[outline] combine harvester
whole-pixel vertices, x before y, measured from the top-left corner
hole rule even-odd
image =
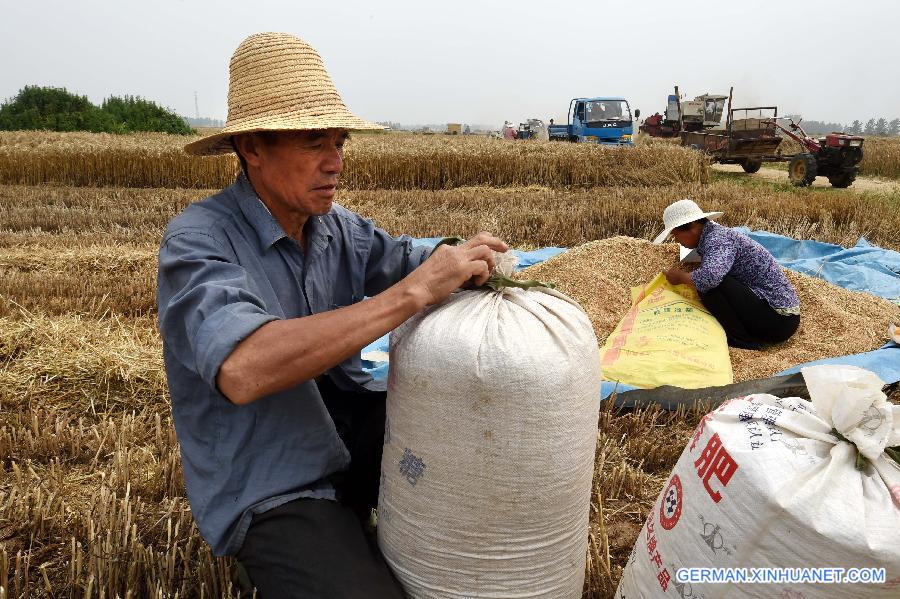
[[[520,123],[517,132],[517,139],[523,140],[532,139],[546,141],[549,139],[547,126],[541,119],[533,118],[529,118],[526,122]]]
[[[681,144],[709,154],[715,162],[726,164],[739,164],[746,173],[756,173],[764,162],[788,162],[788,177],[795,186],[808,186],[819,176],[827,177],[832,186],[838,188],[848,188],[856,178],[863,155],[863,137],[836,132],[817,138],[808,135],[799,124],[790,119],[787,128],[778,122],[777,107],[770,106],[731,108],[733,87],[728,96],[727,118],[725,127],[695,132],[685,131],[681,132]],[[781,132],[797,142],[804,151],[794,155],[786,155],[777,152],[784,138]],[[742,118],[735,118],[736,113]]]
[[[674,89],[674,94],[668,96],[666,109],[664,115],[657,113],[647,118],[638,130],[653,137],[662,137],[671,138],[678,137],[682,131],[699,131],[720,125],[725,103],[729,96],[721,95],[705,94],[695,97],[694,100],[682,102],[677,84]]]
[[[549,130],[549,140],[594,143],[605,145],[632,145],[633,123],[631,110],[626,99],[621,97],[594,97],[590,98],[575,98],[570,101],[567,125],[550,125]],[[640,117],[640,110],[634,110],[634,118]]]

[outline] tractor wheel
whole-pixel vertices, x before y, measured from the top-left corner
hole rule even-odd
[[[796,186],[810,186],[817,176],[817,162],[815,156],[809,153],[802,153],[794,156],[791,160],[788,167],[788,175],[791,182]]]
[[[828,177],[830,184],[835,188],[847,188],[855,181],[856,174],[853,170],[848,172],[843,172],[832,175]]]
[[[741,161],[741,166],[745,173],[755,173],[759,171],[762,165],[762,159],[755,159],[749,158]]]

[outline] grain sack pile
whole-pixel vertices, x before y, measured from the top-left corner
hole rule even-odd
[[[378,515],[378,540],[386,560],[410,597],[484,598],[521,596],[554,598],[581,597],[588,537],[588,517],[597,433],[600,376],[598,346],[587,316],[575,302],[550,288],[497,290],[484,289],[458,292],[443,303],[416,316],[394,331],[391,338],[386,427]]]
[[[638,536],[615,596],[620,597],[704,597],[708,599],[740,597],[871,598],[896,597],[900,570],[900,464],[900,406],[892,405],[881,390],[883,382],[870,372],[856,367],[824,365],[802,369],[812,401],[761,394],[730,400],[702,419],[672,472]],[[844,581],[846,571],[857,568],[884,568],[884,579],[863,584]],[[677,575],[680,568],[715,568],[721,582],[710,582],[713,572]],[[845,573],[827,572],[825,568],[844,568]]]
[[[735,382],[764,378],[801,363],[876,349],[887,341],[885,333],[890,322],[900,322],[900,306],[866,293],[849,291],[822,280],[787,270],[787,277],[796,290],[801,302],[801,323],[798,332],[787,342],[759,351],[729,348]],[[615,237],[578,246],[521,272],[520,277],[554,282],[558,289],[574,298],[582,305],[590,318],[598,339],[603,344],[630,306],[630,289],[648,282],[664,269],[678,264],[678,246],[674,243],[655,245],[645,240],[626,237]]]

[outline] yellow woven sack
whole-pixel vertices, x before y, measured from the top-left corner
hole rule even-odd
[[[699,388],[733,383],[733,376],[725,332],[716,319],[704,307],[695,289],[685,285],[671,285],[661,273],[645,286],[632,288],[632,306],[605,343],[601,350],[601,366],[604,379],[646,388],[670,385],[686,388]]]

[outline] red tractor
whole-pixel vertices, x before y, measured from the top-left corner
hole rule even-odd
[[[819,176],[826,176],[834,188],[845,188],[850,186],[855,179],[863,156],[863,137],[841,133],[832,133],[820,138],[811,137],[796,123],[792,120],[787,128],[776,122],[776,125],[790,137],[800,144],[804,151],[791,157],[788,166],[788,177],[795,186],[808,186]]]

